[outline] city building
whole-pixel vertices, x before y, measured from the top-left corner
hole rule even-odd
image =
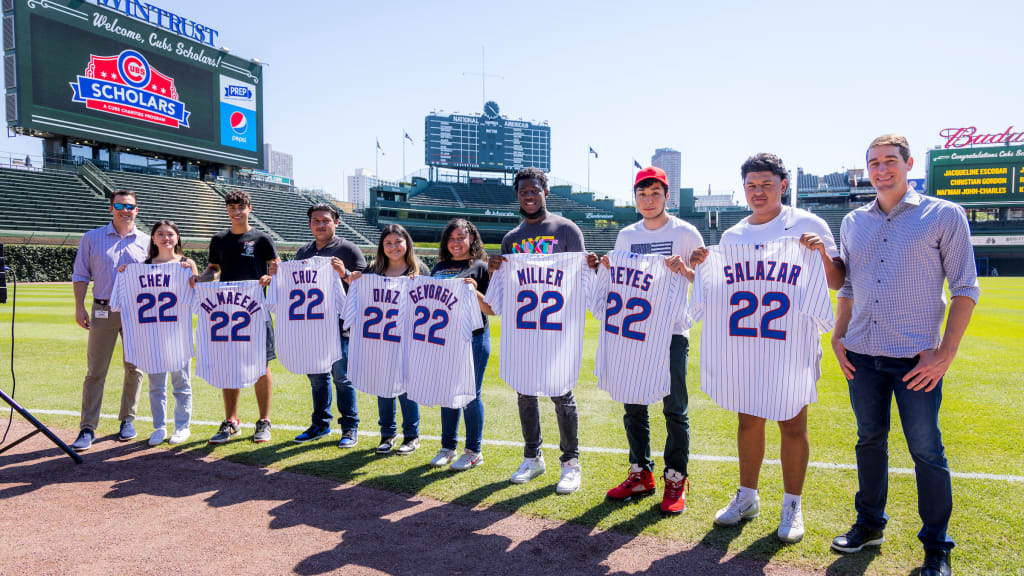
[[[681,184],[681,153],[671,148],[658,148],[652,157],[651,162],[653,166],[658,167],[665,171],[668,178],[670,192],[667,204],[667,208],[671,211],[678,209]]]
[[[288,153],[273,150],[271,143],[264,143],[264,170],[272,174],[285,177],[291,181],[294,179],[293,172],[293,156]]]
[[[353,204],[356,210],[361,210],[370,207],[370,189],[379,185],[385,185],[398,186],[397,182],[377,179],[375,172],[360,168],[355,170],[355,174],[347,178],[347,200]]]

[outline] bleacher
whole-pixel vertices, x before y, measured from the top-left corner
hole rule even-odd
[[[588,252],[594,252],[601,255],[614,249],[617,236],[620,229],[615,227],[599,228],[588,225],[580,225],[580,229],[583,234],[584,238],[585,247]]]
[[[497,181],[485,180],[484,182],[460,183],[449,182],[432,183],[422,190],[410,196],[408,201],[411,205],[438,208],[465,208],[482,210],[519,211],[519,205],[511,186]],[[556,193],[550,193],[547,199],[547,209],[554,212],[577,211],[592,211],[602,209],[592,205],[583,203]]]
[[[116,188],[129,189],[136,193],[139,205],[137,221],[142,229],[148,232],[153,223],[160,220],[171,220],[177,224],[182,236],[188,238],[208,238],[231,225],[226,213],[223,198],[207,183],[196,180],[114,171],[104,172],[113,182]]]
[[[75,173],[58,170],[33,171],[17,169],[0,168],[0,230],[71,232],[82,233],[110,222],[109,201],[98,194]]]
[[[374,246],[378,245],[380,232],[379,228],[368,220],[362,212],[348,213],[342,211],[340,215],[341,222],[339,222],[337,233],[340,236],[344,236],[358,245],[367,245]],[[358,235],[353,234],[348,228],[353,229]]]
[[[420,192],[408,198],[408,202],[413,205],[436,207],[460,208],[465,206],[456,199],[453,189],[455,185],[449,184],[432,184]]]

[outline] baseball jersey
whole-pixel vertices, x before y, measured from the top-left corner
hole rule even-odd
[[[266,329],[267,315],[263,290],[257,280],[235,282],[210,282],[197,284],[192,308],[199,318],[196,329],[197,351],[196,374],[218,389],[237,389],[250,386],[267,373]]]
[[[116,274],[110,300],[111,310],[120,312],[123,335],[124,358],[147,374],[156,374],[175,371],[186,366],[193,354],[191,310],[194,291],[188,283],[193,270],[176,262],[160,264],[129,263],[123,272]]]
[[[416,275],[406,285],[407,305],[409,309],[408,320],[405,324],[404,337],[407,364],[406,391],[410,399],[422,405],[461,408],[476,398],[475,375],[472,354],[472,331],[484,327],[475,288],[463,279],[438,279]]]
[[[548,254],[509,254],[506,261],[492,276],[485,300],[494,311],[505,318],[501,329],[499,374],[504,381],[521,394],[536,396],[561,396],[572,390],[578,380],[585,317],[595,274],[587,267],[585,254],[581,252]]]
[[[671,392],[670,361],[669,353],[672,336],[685,313],[688,283],[683,275],[671,271],[665,264],[665,257],[660,255],[643,255],[622,251],[608,252],[611,267],[599,266],[593,298],[590,309],[601,324],[594,372],[598,379],[598,386],[618,402],[633,404],[649,404],[659,401]]]
[[[331,371],[332,364],[342,357],[339,320],[343,309],[345,293],[340,278],[331,266],[331,258],[317,256],[311,258],[280,263],[268,291],[266,308],[275,315],[275,340],[277,356],[286,369],[295,374],[323,374]]]
[[[696,321],[703,319],[700,356],[702,390],[721,406],[729,410],[778,421],[793,419],[805,405],[816,401],[816,383],[820,376],[820,333],[832,330],[834,320],[824,268],[819,254],[800,245],[798,238],[787,238],[762,244],[719,246],[710,247],[705,263],[698,266],[688,311],[689,317]]]
[[[364,274],[351,284],[345,302],[343,317],[345,326],[349,327],[350,333],[347,375],[358,390],[381,397],[390,398],[396,397],[405,392],[405,348],[403,344],[403,337],[406,308],[406,288],[410,277],[388,277],[372,274]]]

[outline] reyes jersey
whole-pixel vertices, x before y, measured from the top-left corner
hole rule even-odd
[[[703,319],[700,356],[702,390],[724,409],[779,421],[793,419],[805,405],[816,401],[816,383],[820,376],[820,333],[832,330],[834,320],[824,267],[818,253],[801,246],[798,238],[787,238],[761,244],[710,247],[707,258],[697,269],[688,314],[695,322]]]
[[[267,297],[267,307],[275,316],[275,347],[279,359],[286,369],[295,374],[322,374],[330,372],[333,364],[342,357],[339,320],[343,309],[345,294],[340,278],[331,266],[331,258],[315,256],[304,260],[295,260],[279,263],[277,272],[271,282]]]
[[[215,282],[197,283],[193,309],[198,317],[196,332],[197,346],[197,361],[196,374],[219,389],[237,389],[250,386],[267,373],[266,327],[267,315],[263,290],[257,280],[234,282]]]
[[[351,284],[345,302],[343,317],[344,323],[350,330],[348,365],[347,375],[357,390],[385,398],[394,398],[405,392],[405,348],[402,341],[407,297],[404,293],[410,277],[388,277],[372,274],[364,274]]]
[[[621,251],[607,253],[611,267],[599,266],[591,310],[601,324],[594,372],[598,379],[598,386],[618,402],[633,404],[649,404],[659,401],[671,392],[670,359],[669,351],[674,329],[685,315],[688,283],[682,275],[671,271],[665,264],[665,256],[654,254],[644,255]]]
[[[593,272],[588,268],[584,252],[566,252],[551,254],[506,254],[506,260],[492,276],[485,300],[495,313],[503,317],[500,344],[500,377],[518,392],[525,395],[555,397],[568,393],[577,383],[581,359],[584,324],[594,278]]]
[[[191,309],[194,291],[188,282],[192,274],[191,267],[184,267],[178,262],[160,264],[131,263],[116,276],[110,302],[111,310],[120,312],[123,336],[124,359],[148,374],[156,374],[180,370],[188,363],[193,354]]]

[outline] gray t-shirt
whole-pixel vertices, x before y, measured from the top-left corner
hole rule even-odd
[[[579,227],[572,221],[556,214],[548,213],[542,221],[536,224],[529,224],[525,220],[518,226],[507,233],[502,240],[501,249],[501,254],[529,253],[534,254],[547,254],[569,252],[585,252],[584,239]]]

